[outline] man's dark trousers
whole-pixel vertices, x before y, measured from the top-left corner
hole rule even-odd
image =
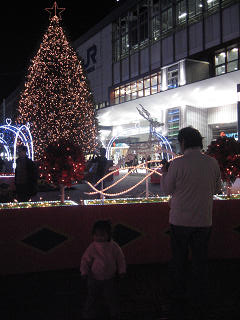
[[[187,291],[188,271],[188,261],[189,249],[191,249],[191,259],[192,263],[191,274],[191,288],[190,295],[193,303],[201,305],[206,302],[208,290],[208,247],[211,231],[211,227],[190,227],[171,225],[170,230],[172,254],[173,279],[173,296],[177,299],[186,298]]]

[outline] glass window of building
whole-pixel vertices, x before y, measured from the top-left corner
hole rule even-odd
[[[234,71],[239,70],[239,49],[237,45],[236,45],[221,50],[221,51],[216,52],[214,60],[215,64],[215,73],[216,75],[220,75],[225,73]]]
[[[179,74],[177,66],[174,66],[168,69],[168,86],[169,90],[170,88],[174,88],[178,87],[178,76]]]
[[[121,86],[120,89],[120,98],[119,102],[121,103],[125,102],[125,86]]]
[[[239,54],[238,53],[238,48],[236,47],[232,47],[234,48],[229,48],[227,51],[227,72],[235,71],[238,70],[238,58]]]
[[[120,19],[120,24],[121,42],[121,57],[125,57],[128,53],[129,49],[129,45],[128,28],[128,18],[129,17],[125,16],[121,18]]]
[[[147,77],[136,80],[121,86],[122,87],[117,87],[114,89],[112,94],[113,98],[111,99],[111,103],[116,104],[122,103],[128,101],[147,96],[160,92],[161,88],[161,72],[160,72],[155,73],[155,74],[147,76]]]
[[[153,41],[157,41],[160,37],[160,4],[159,0],[151,0],[150,5],[151,15],[150,19],[151,33],[151,38]]]
[[[157,74],[153,74],[155,75],[152,75],[151,80],[151,94],[154,94],[158,92],[158,79]]]
[[[126,101],[130,101],[131,99],[131,87],[132,86],[128,85],[126,87]]]
[[[120,30],[119,23],[117,22],[113,24],[113,57],[114,61],[118,61],[120,58]]]
[[[158,80],[158,92],[162,91],[161,90],[161,73],[159,72],[157,76]]]
[[[222,51],[215,54],[215,74],[218,75],[224,74],[226,71],[226,55],[225,50],[222,50]]]
[[[137,82],[138,93],[138,97],[143,97],[144,96],[143,83],[143,79],[139,80]]]
[[[131,90],[132,92],[136,92],[137,90],[137,85],[136,81],[135,81],[131,83]]]
[[[215,65],[218,66],[224,64],[225,64],[226,56],[225,50],[222,50],[222,51],[216,54],[215,57]]]
[[[137,85],[138,91],[141,90],[143,90],[143,80],[142,79],[137,81]]]
[[[226,68],[225,64],[216,68],[216,73],[215,71],[216,75],[220,75],[226,73]]]
[[[198,16],[202,13],[203,5],[203,0],[188,0],[188,16],[189,20],[194,18]]]
[[[186,22],[187,17],[186,4],[186,0],[182,0],[177,3],[176,12],[176,20],[177,24],[182,24]]]
[[[144,0],[140,2],[139,11],[139,35],[140,45],[142,46],[146,45],[146,43],[149,37],[148,36],[148,0]]]
[[[207,10],[213,9],[214,8],[219,5],[219,0],[206,0],[206,6]]]
[[[138,92],[138,90],[136,81],[132,82],[131,83],[131,93],[132,95],[131,96],[132,100],[136,99],[138,96],[137,90]]]
[[[114,93],[114,104],[119,104],[119,87],[117,88],[115,88]]]
[[[161,28],[162,33],[165,33],[169,31],[173,28],[173,14],[172,5],[172,1],[164,0],[162,1],[161,2],[161,14],[162,28]]]
[[[151,94],[151,81],[150,77],[146,77],[148,78],[144,78],[144,96],[147,96]]]
[[[129,14],[129,18],[130,40],[130,47],[132,51],[138,49],[138,16],[138,12],[137,8],[134,8]]]
[[[168,8],[170,8],[168,7],[172,5],[172,0],[162,0],[160,1],[161,3],[161,9],[164,10]]]
[[[178,108],[172,108],[167,110],[167,121],[168,135],[168,139],[171,141],[177,138],[180,126],[180,109]]]

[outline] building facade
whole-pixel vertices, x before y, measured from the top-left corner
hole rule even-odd
[[[141,116],[137,109],[143,106],[149,114],[150,118],[155,120],[162,124],[159,128],[154,128],[169,140],[174,150],[177,151],[176,142],[177,133],[180,128],[191,125],[199,129],[204,137],[204,148],[223,131],[228,135],[237,138],[237,85],[240,81],[239,49],[240,45],[240,2],[232,0],[144,0],[126,2],[74,43],[79,56],[83,58],[85,67],[95,99],[99,122],[101,130],[101,138],[103,145],[107,146],[110,140],[114,147],[147,141],[149,133],[149,120]]]

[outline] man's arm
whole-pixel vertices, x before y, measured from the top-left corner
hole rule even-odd
[[[161,171],[162,172],[162,176],[160,180],[160,187],[164,194],[166,195],[170,195],[174,192],[176,185],[176,165],[175,161],[172,161],[167,171],[166,165],[165,167],[164,165]]]

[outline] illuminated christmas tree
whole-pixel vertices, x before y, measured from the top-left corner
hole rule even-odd
[[[64,32],[60,24],[61,18],[61,13],[65,8],[58,8],[56,1],[52,8],[45,9],[51,13],[49,27],[43,38],[41,45],[29,68],[24,90],[19,101],[17,122],[25,124],[29,121],[34,144],[35,155],[35,159],[40,159],[49,144],[56,142],[60,138],[70,141],[74,144],[80,146],[85,154],[90,152],[96,147],[97,124],[93,98],[84,71],[76,53],[70,45]]]

